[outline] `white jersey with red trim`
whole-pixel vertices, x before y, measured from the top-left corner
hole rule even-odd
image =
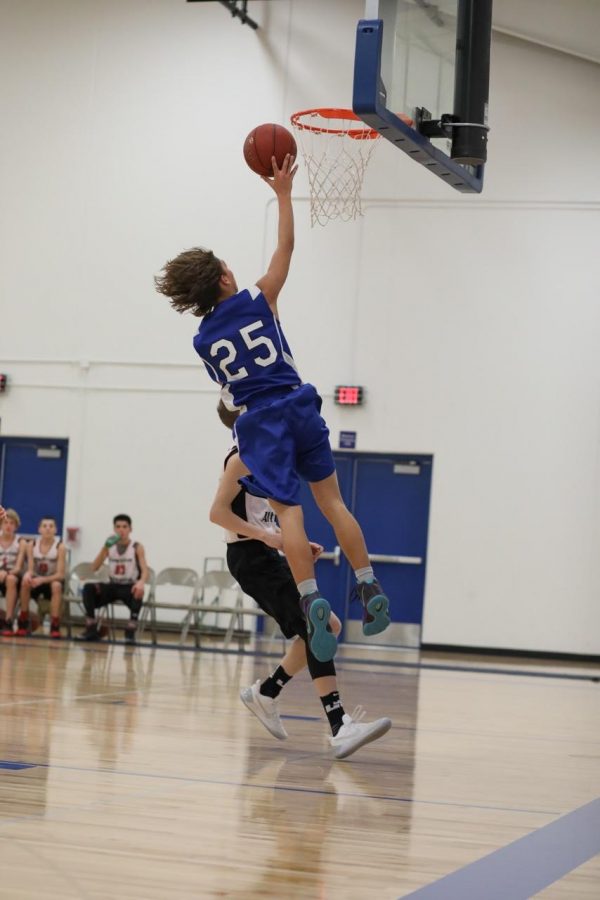
[[[132,584],[139,580],[141,572],[138,560],[137,549],[138,543],[130,541],[125,547],[118,543],[110,547],[108,551],[107,562],[109,569],[109,578],[112,583],[123,584]]]
[[[15,566],[19,551],[19,547],[21,539],[19,535],[15,535],[11,544],[7,547],[1,544],[0,545],[0,570],[9,571]]]
[[[42,540],[40,536],[35,541],[33,545],[33,564],[34,576],[39,577],[45,577],[54,575],[57,570],[58,562],[58,549],[61,542],[61,537],[54,537],[51,547],[47,551],[43,551],[41,544]]]

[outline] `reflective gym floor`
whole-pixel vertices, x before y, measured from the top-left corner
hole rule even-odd
[[[600,667],[558,667],[515,659],[502,661],[353,648],[339,652],[338,667],[341,696],[347,711],[364,704],[369,719],[389,714],[394,726],[387,736],[344,761],[334,762],[328,753],[321,707],[305,674],[293,679],[281,697],[288,742],[276,742],[238,700],[239,689],[268,673],[277,656],[107,645],[85,646],[34,638],[0,644],[0,898],[135,898],[141,900],[177,900],[185,898],[396,898],[409,896],[459,900],[521,897],[510,886],[513,846],[523,851],[524,867],[530,866],[535,895],[548,900],[599,900],[600,857],[580,847],[598,839],[597,810],[600,794],[600,696]],[[575,811],[577,841],[549,842],[550,826]],[[464,872],[476,886],[467,890]]]

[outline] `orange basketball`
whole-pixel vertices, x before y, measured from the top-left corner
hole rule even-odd
[[[297,155],[297,146],[293,135],[284,127],[278,124],[267,123],[258,126],[252,130],[245,140],[243,150],[245,161],[252,170],[262,176],[273,176],[272,158],[274,155],[278,168],[282,166],[286,155],[289,154],[294,157]]]

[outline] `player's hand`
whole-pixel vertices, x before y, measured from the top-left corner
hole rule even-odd
[[[0,522],[4,519],[5,515],[5,510],[1,505],[0,507]]]
[[[44,583],[44,579],[40,577],[31,577],[30,581],[31,587],[35,589],[36,588],[40,586]]]
[[[143,581],[139,580],[132,586],[132,594],[134,598],[138,600],[142,600],[144,596],[144,591],[145,585]]]
[[[316,561],[324,551],[324,547],[317,543],[309,541],[309,543],[312,555],[314,561]]]
[[[104,546],[108,549],[118,543],[120,539],[120,535],[112,534],[105,540]]]
[[[261,176],[263,180],[271,187],[278,196],[283,196],[291,194],[293,180],[298,169],[298,165],[294,163],[296,158],[287,153],[284,159],[281,169],[278,168],[276,158],[272,156],[273,176]]]
[[[263,537],[263,542],[268,546],[279,551],[283,550],[283,540],[281,534],[266,534],[264,538]]]

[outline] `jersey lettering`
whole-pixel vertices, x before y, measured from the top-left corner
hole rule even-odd
[[[258,320],[242,328],[238,332],[241,336],[247,348],[251,350],[263,345],[267,351],[267,355],[258,355],[253,357],[252,362],[261,367],[271,366],[277,359],[277,351],[271,339],[264,335],[252,336],[253,332],[265,326],[262,320]],[[217,363],[229,383],[248,377],[248,369],[242,365],[237,371],[233,371],[229,368],[239,354],[232,340],[222,339],[212,344],[210,348],[210,354],[212,358],[216,357],[221,349],[225,349],[228,353]]]

